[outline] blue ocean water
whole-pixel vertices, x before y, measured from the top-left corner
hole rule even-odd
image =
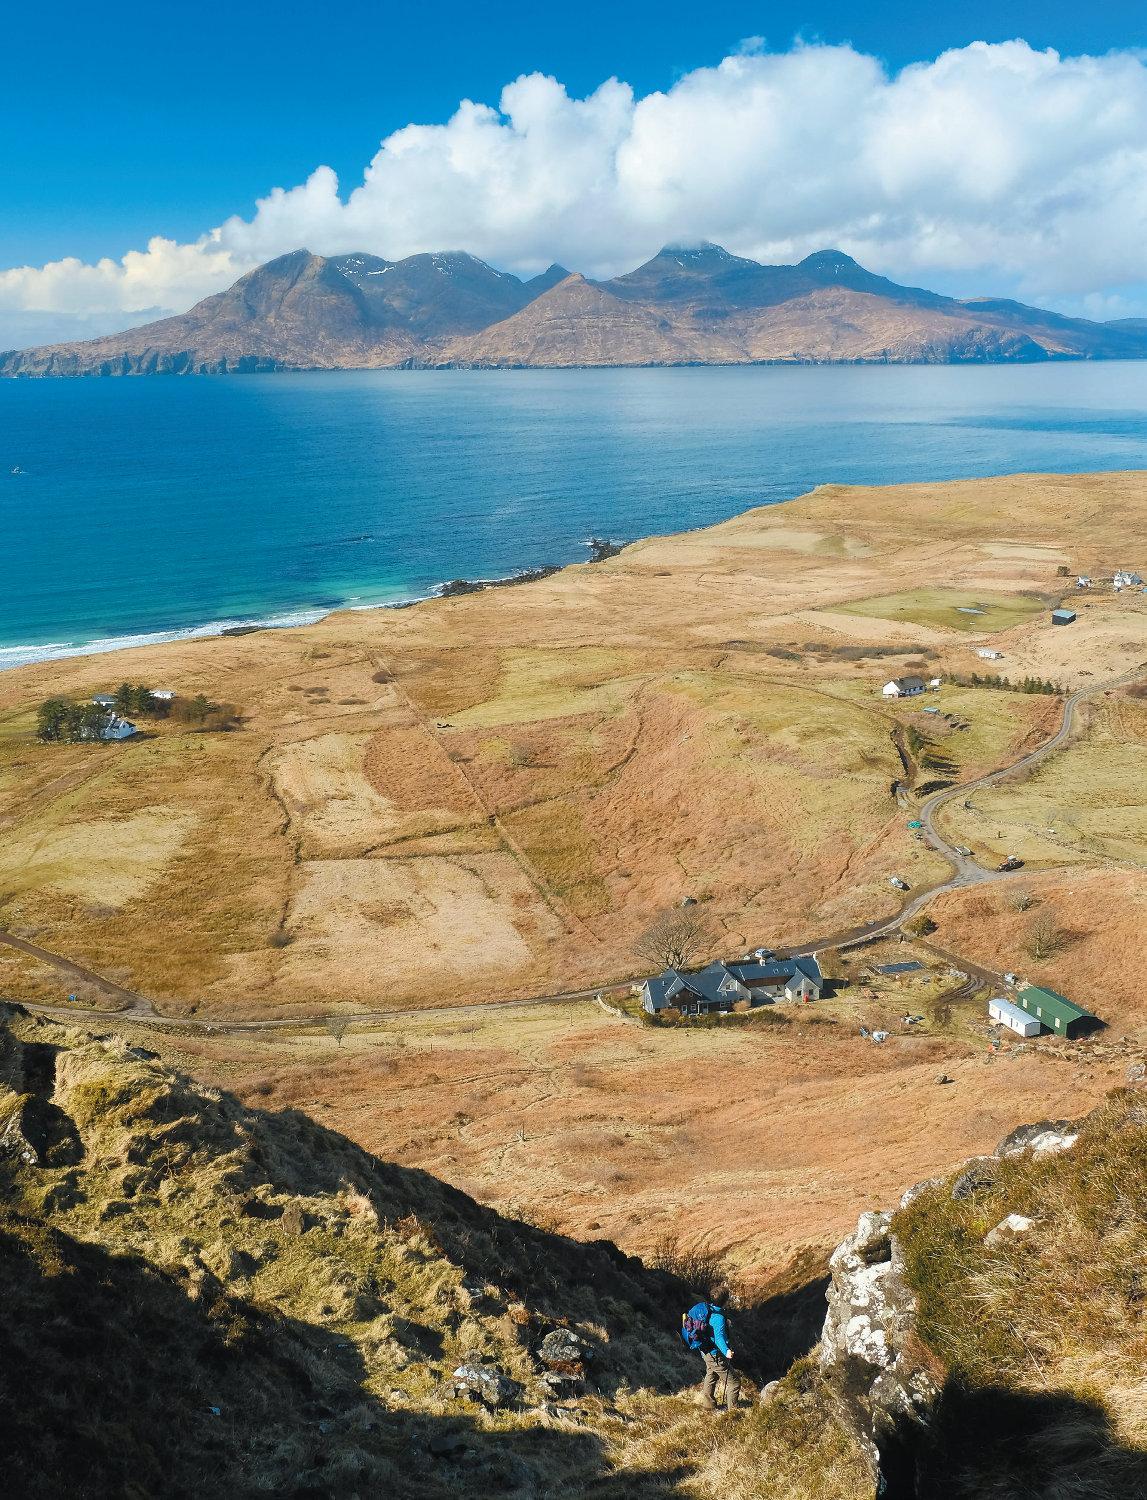
[[[344,604],[371,605],[422,596],[448,577],[499,577],[522,567],[584,559],[583,539],[593,532],[624,540],[711,523],[756,504],[783,501],[824,482],[879,483],[1028,471],[1076,471],[1147,467],[1147,362],[1008,367],[784,367],[486,372],[368,372],[174,379],[0,381],[0,517],[5,563],[0,601],[0,665],[253,621],[305,618]]]

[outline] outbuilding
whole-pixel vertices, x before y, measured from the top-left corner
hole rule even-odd
[[[1041,1021],[1003,998],[997,997],[988,1001],[988,1017],[994,1022],[1004,1025],[1021,1036],[1034,1036],[1039,1034],[1041,1027]]]
[[[1068,608],[1061,607],[1053,610],[1051,614],[1052,623],[1055,625],[1066,625],[1075,621],[1077,617],[1075,611]]]
[[[1072,1038],[1096,1027],[1099,1023],[1095,1016],[1058,993],[1042,987],[1026,985],[1016,993],[1016,1004],[1029,1016],[1039,1021],[1044,1028],[1061,1036]]]

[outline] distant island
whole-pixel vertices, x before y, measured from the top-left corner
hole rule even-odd
[[[0,353],[0,375],[11,377],[231,373],[358,368],[532,368],[829,363],[1000,363],[1147,357],[1147,320],[1097,322],[1060,315],[1005,299],[956,299],[875,276],[842,252],[824,249],[793,265],[769,266],[705,245],[666,248],[636,270],[599,283],[557,265],[526,282],[464,253],[418,254],[394,263],[365,253],[326,258],[301,249],[273,260],[181,314],[102,338]]]

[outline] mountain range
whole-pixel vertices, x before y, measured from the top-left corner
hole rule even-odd
[[[525,282],[466,253],[417,254],[396,262],[363,253],[327,258],[301,250],[275,258],[189,310],[128,331],[95,339],[0,353],[0,376],[179,374],[349,368],[630,366],[771,363],[980,363],[1147,357],[1147,320],[1103,322],[1072,318],[1005,299],[956,299],[878,277],[838,250],[822,250],[793,265],[764,265],[712,245],[665,248],[640,268],[610,280],[593,281],[557,265]]]

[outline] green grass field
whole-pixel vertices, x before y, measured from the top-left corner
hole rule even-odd
[[[1020,624],[1046,607],[1041,599],[1024,595],[989,595],[939,588],[922,588],[888,595],[882,595],[834,606],[834,612],[915,624],[932,628],[945,628],[968,632],[997,632]]]

